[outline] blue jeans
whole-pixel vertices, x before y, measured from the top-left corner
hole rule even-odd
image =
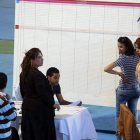
[[[124,88],[118,88],[116,95],[116,116],[115,120],[116,126],[116,133],[118,130],[118,122],[120,111],[120,104],[126,104],[126,102],[128,106],[135,118],[136,118],[137,106],[138,100],[140,95],[140,91],[139,87],[134,87],[130,88],[126,88],[128,89]]]

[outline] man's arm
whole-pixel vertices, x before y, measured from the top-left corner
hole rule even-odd
[[[56,94],[56,96],[61,106],[62,105],[68,105],[72,103],[73,102],[71,102],[64,100],[62,94]],[[80,106],[82,105],[82,101],[77,105]]]
[[[61,106],[62,105],[67,105],[73,103],[65,100],[64,101],[62,94],[56,94],[56,96]]]

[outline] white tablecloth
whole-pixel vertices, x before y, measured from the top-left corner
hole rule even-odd
[[[57,140],[98,140],[98,136],[97,136],[95,128],[93,122],[89,113],[87,109],[84,110],[71,116],[61,119],[55,119],[55,126],[56,130]],[[21,113],[20,115],[18,111],[18,115],[16,121],[14,121],[10,124],[18,130],[19,128],[19,124],[21,121]]]
[[[69,140],[74,140],[89,139],[96,140],[98,139],[94,125],[90,115],[87,109],[83,110],[83,111],[66,118],[59,120],[61,119],[55,119],[55,125],[56,131],[57,131],[64,134],[69,136]]]

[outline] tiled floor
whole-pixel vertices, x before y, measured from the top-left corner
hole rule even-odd
[[[97,133],[99,140],[116,140],[116,138],[115,134],[110,134],[97,132]]]
[[[91,115],[93,122],[95,126],[95,129],[102,130],[106,130],[107,132],[111,131],[109,132],[114,132],[115,128],[115,108],[111,107],[97,106],[91,105],[87,105],[83,104],[82,106],[84,106],[88,107],[88,109]],[[103,133],[97,132],[98,138],[101,140],[114,140],[116,139],[115,134]],[[105,116],[109,115],[108,116],[108,117]],[[113,113],[113,117],[112,115]]]

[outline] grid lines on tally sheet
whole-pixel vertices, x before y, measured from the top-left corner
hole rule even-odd
[[[55,3],[47,2],[49,3],[27,2],[23,2],[23,1],[16,5],[20,5],[21,10],[19,19],[21,23],[18,36],[19,38],[15,45],[24,46],[18,51],[22,54],[25,48],[29,49],[30,45],[36,47],[39,45],[40,49],[43,49],[43,52],[46,62],[41,70],[44,72],[51,66],[57,67],[60,71],[61,75],[60,82],[63,92],[71,92],[78,97],[82,96],[86,94],[95,95],[109,94],[114,94],[116,88],[118,83],[118,77],[107,74],[103,72],[103,68],[108,64],[114,61],[118,57],[117,50],[117,38],[122,35],[127,35],[131,38],[136,38],[138,34],[132,27],[135,26],[134,19],[134,10],[137,8],[129,7],[109,6],[78,4]],[[128,18],[127,11],[130,13],[130,20],[127,21],[127,24],[123,22]],[[34,41],[31,41],[33,36]],[[31,6],[30,11],[28,8]]]

